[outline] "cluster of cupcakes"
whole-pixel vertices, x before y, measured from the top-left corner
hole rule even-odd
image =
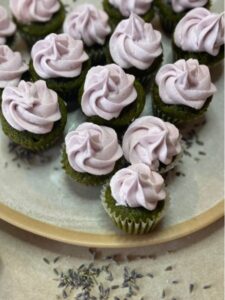
[[[62,166],[65,171],[74,181],[87,185],[103,185],[101,196],[103,207],[116,225],[125,232],[132,234],[148,233],[155,227],[164,215],[168,200],[163,174],[169,172],[176,164],[182,153],[181,135],[178,126],[190,124],[200,118],[207,111],[217,87],[212,83],[209,67],[222,59],[224,54],[224,15],[209,12],[210,2],[206,0],[193,1],[183,0],[170,1],[158,0],[135,0],[131,1],[117,0],[103,0],[103,11],[90,4],[76,6],[67,15],[63,3],[58,0],[10,0],[10,9],[13,16],[12,21],[6,10],[0,5],[0,96],[1,106],[0,115],[3,132],[14,142],[31,151],[42,151],[52,146],[63,136],[68,114],[79,107],[87,120],[75,129],[66,134],[62,152]],[[171,43],[175,62],[161,66],[163,59],[162,34],[150,23],[157,11],[163,27],[167,33],[173,33]],[[12,50],[16,28],[27,43],[30,50],[30,61],[27,65],[23,60],[21,53]],[[141,116],[146,102],[146,93],[151,89],[153,115]]]

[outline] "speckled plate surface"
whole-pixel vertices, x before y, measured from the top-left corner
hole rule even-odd
[[[203,124],[196,125],[193,130],[186,130],[183,134],[186,140],[187,149],[179,165],[169,176],[167,180],[171,201],[166,217],[156,231],[150,235],[137,237],[125,235],[115,228],[101,206],[100,199],[100,188],[89,188],[72,182],[64,173],[60,165],[60,145],[41,155],[33,158],[29,163],[18,158],[17,152],[9,146],[9,142],[0,129],[0,218],[19,227],[43,236],[72,244],[105,247],[126,247],[139,246],[160,243],[187,235],[208,225],[223,216],[223,149],[224,107],[224,66],[222,62],[212,69],[212,78],[218,89]],[[68,130],[85,120],[79,110],[69,116]],[[171,62],[170,40],[164,36],[163,40],[165,53],[164,63]],[[218,0],[213,2],[213,10],[222,12],[222,2]],[[23,43],[18,39],[15,49],[22,51],[27,56]],[[151,98],[149,95],[144,114],[150,114]],[[99,6],[99,1],[90,1]],[[86,1],[77,1],[76,4]]]

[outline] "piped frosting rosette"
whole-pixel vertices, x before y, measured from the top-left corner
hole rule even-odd
[[[26,24],[28,24],[32,22],[45,22],[49,21],[52,17],[60,8],[60,2],[57,0],[10,0],[10,8],[12,12],[12,13],[19,22]]]
[[[152,65],[156,58],[162,54],[161,39],[161,33],[158,31],[153,29],[151,23],[146,23],[138,16],[132,13],[129,18],[120,22],[116,28],[110,39],[109,45],[110,49],[110,53],[113,61],[123,68],[126,69],[134,67],[140,70],[146,70]]]
[[[108,23],[108,15],[102,10],[98,9],[94,6],[90,4],[85,4],[74,8],[67,16],[65,20],[63,28],[64,32],[68,34],[75,39],[79,39],[83,41],[85,45],[90,46],[97,44],[103,45],[107,36],[108,36],[111,31],[110,27]]]
[[[184,51],[197,52],[205,52],[213,56],[217,56],[219,54],[220,48],[224,43],[224,12],[219,14],[217,13],[213,13],[204,8],[195,8],[186,14],[180,21],[177,25],[175,29],[174,36],[174,41],[176,45]]]
[[[129,0],[131,1],[123,0],[109,0],[109,3],[120,11],[121,14],[125,17],[129,17],[132,12],[138,15],[144,15],[151,7],[153,0]]]
[[[100,176],[105,175],[111,173],[114,169],[116,162],[123,156],[122,150],[119,144],[116,132],[112,129],[108,127],[103,126],[99,126],[92,123],[84,123],[75,128],[77,129],[68,133],[65,139],[65,144],[66,152],[70,166],[77,172],[82,173],[86,173]]]
[[[206,5],[208,1],[209,0],[172,0],[171,3],[172,7],[174,12],[178,13],[183,12],[189,9],[192,9],[198,7],[202,7]]]
[[[0,45],[2,45],[6,43],[6,39],[14,34],[16,30],[16,28],[15,24],[11,21],[5,8],[1,6],[0,7]]]
[[[165,172],[172,168],[176,160],[182,152],[181,140],[181,136],[178,129],[172,124],[164,121],[156,117],[150,116],[146,116],[135,120],[128,128],[123,138],[123,150],[126,160],[132,164],[143,163],[147,165],[150,169],[156,171],[160,170],[161,173]],[[160,165],[161,164],[167,166],[161,170]]]
[[[28,65],[23,62],[21,54],[18,52],[13,52],[8,46],[4,45],[0,45],[0,89],[2,89],[6,87],[7,86],[16,86],[19,82],[22,75],[22,74],[28,70]]]
[[[94,67],[88,72],[84,86],[84,91],[81,102],[82,111],[88,116],[98,116],[106,120],[110,120],[118,117],[123,109],[133,102],[134,102],[137,97],[137,92],[134,87],[134,83],[135,79],[133,75],[126,74],[121,67],[114,64]]]
[[[61,119],[61,114],[59,109],[58,98],[57,94],[54,91],[47,88],[45,81],[40,80],[33,83],[29,82],[21,81],[17,87],[7,87],[3,90],[2,99],[2,113],[4,117],[11,127],[19,131],[27,131],[36,134],[45,134],[51,132],[53,128],[55,122]]]
[[[168,64],[161,67],[156,76],[156,82],[159,88],[159,94],[162,101],[167,104],[176,105],[184,105],[198,110],[202,108],[209,97],[210,98],[216,91],[216,86],[212,83],[209,69],[207,66],[199,64],[198,60],[194,59],[190,59],[186,61],[182,59],[172,64]]]
[[[44,79],[62,77],[68,78],[72,78],[76,77],[80,75],[82,70],[82,64],[88,60],[88,55],[84,51],[83,42],[79,40],[75,40],[67,34],[55,34],[53,33],[48,35],[45,39],[38,41],[33,47],[31,53],[34,68],[36,72],[40,77]]]

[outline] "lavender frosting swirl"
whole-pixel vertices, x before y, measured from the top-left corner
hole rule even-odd
[[[141,18],[136,15],[132,13],[129,18],[129,19],[121,21],[116,28],[110,39],[109,45],[110,49],[111,56],[115,63],[126,69],[133,67],[141,70],[145,70],[149,68],[152,64],[156,58],[162,54],[161,39],[161,33],[158,31],[153,29],[151,23],[145,23]]]
[[[31,23],[32,22],[45,22],[49,21],[56,12],[60,9],[60,4],[58,0],[10,0],[10,8],[12,12],[16,19],[22,23],[27,24]]]
[[[207,99],[213,95],[216,91],[215,85],[211,82],[211,78],[209,68],[204,65],[199,65],[198,60],[194,59],[190,59],[186,61],[182,59],[172,64],[168,64],[161,67],[156,76],[156,82],[159,88],[159,93],[160,97],[164,103],[169,104],[183,105],[191,107],[195,109],[201,109],[204,105]]]
[[[174,12],[175,12],[179,13],[185,11],[185,10],[194,8],[198,7],[202,7],[206,5],[208,1],[209,0],[172,0],[171,3]]]
[[[72,78],[79,76],[81,74],[83,61],[84,62],[88,60],[88,55],[84,51],[83,42],[79,40],[75,40],[67,34],[55,34],[53,33],[48,35],[46,38],[35,43],[33,47],[31,53],[34,68],[37,74],[44,79],[61,77]]]
[[[175,156],[181,152],[181,137],[177,128],[172,124],[164,121],[158,118],[151,116],[146,116],[135,120],[128,128],[124,136],[123,141],[123,147],[124,155],[128,162],[132,164],[143,163],[149,166],[154,171],[158,170],[160,162],[166,165],[170,164]]]
[[[184,16],[177,25],[175,29],[174,36],[174,41],[176,45],[185,51],[200,52],[206,52],[211,55],[214,56],[218,55],[220,48],[224,43],[224,13],[216,14],[218,13],[213,13],[204,8],[194,8]]]
[[[70,12],[65,20],[63,27],[64,32],[68,34],[75,39],[79,39],[83,41],[85,45],[90,46],[97,44],[103,45],[107,36],[108,36],[111,31],[111,29],[108,23],[108,15],[102,10],[97,9],[96,7],[90,4],[85,4],[77,7],[71,12]]]
[[[134,87],[134,83],[135,79],[133,75],[126,74],[121,67],[114,64],[94,67],[88,72],[84,86],[84,91],[81,102],[81,106],[84,113],[88,116],[99,116],[106,120],[110,120],[119,116],[123,108],[135,101],[137,97],[137,93]]]
[[[141,163],[139,164],[135,164],[123,169],[119,170],[112,178],[110,182],[110,186],[113,198],[114,198],[118,206],[125,206],[133,208],[138,207],[143,207],[148,210],[152,211],[156,208],[159,201],[165,200],[166,196],[164,181],[163,177],[159,174],[153,171],[146,165]]]
[[[29,82],[21,81],[17,87],[7,87],[3,90],[2,99],[2,112],[5,118],[10,125],[15,129],[19,131],[26,131],[37,134],[45,134],[51,132],[55,122],[61,119],[61,114],[59,108],[58,101],[58,97],[56,93],[52,90],[48,89],[45,81],[40,80],[33,83]]]
[[[144,15],[151,7],[153,0],[109,0],[109,3],[119,10],[121,14],[125,17],[129,17],[129,16],[132,12],[137,14],[138,15]]]
[[[18,52],[13,52],[8,46],[4,45],[0,45],[0,87],[1,89],[6,87],[7,86],[16,86],[19,82],[22,75],[22,74],[28,70],[28,65],[23,62],[21,54]]]
[[[76,171],[82,173],[88,173],[94,175],[99,175],[99,176],[108,174],[112,172],[115,166],[116,161],[120,159],[123,155],[122,150],[119,144],[116,132],[112,129],[108,127],[103,126],[99,126],[92,123],[84,123],[79,125],[76,130],[68,133],[65,139],[66,151],[70,165]]]
[[[15,24],[11,21],[5,8],[1,6],[0,7],[0,45],[2,45],[6,43],[6,38],[13,35],[15,33],[16,29],[16,28]]]

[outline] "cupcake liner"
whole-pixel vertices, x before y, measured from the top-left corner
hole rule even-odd
[[[134,120],[139,117],[143,110],[145,106],[146,97],[145,92],[141,84],[137,81],[135,81],[134,86],[137,92],[137,99],[132,103],[128,106],[124,108],[118,118],[115,118],[109,121],[102,118],[98,116],[88,117],[87,116],[87,121],[90,122],[100,125],[103,125],[115,128],[122,128],[127,126]],[[81,103],[81,101],[83,93],[83,86],[80,90],[79,95],[79,103]]]
[[[196,59],[199,61],[199,64],[203,64],[209,66],[209,67],[214,65],[223,60],[224,58],[224,45],[220,47],[220,50],[218,55],[217,56],[213,56],[205,52],[192,52],[184,51],[177,46],[173,39],[172,44],[173,54],[173,58],[174,62],[180,59],[184,59],[187,60],[191,58]]]
[[[61,97],[62,97],[67,104],[67,108],[68,112],[69,112],[73,111],[79,107],[78,96],[80,87],[83,85],[86,75],[91,66],[90,60],[89,60],[83,64],[83,69],[81,73],[78,77],[74,78],[61,78],[44,79],[39,76],[34,69],[32,61],[30,61],[29,68],[30,74],[33,81],[36,81],[41,79],[46,81],[47,87],[55,91]]]
[[[65,171],[67,175],[68,175],[75,181],[82,184],[89,186],[97,186],[103,184],[117,171],[121,168],[123,167],[123,159],[120,159],[120,160],[116,162],[114,169],[112,172],[106,175],[99,176],[90,174],[88,173],[81,173],[76,171],[70,166],[69,162],[65,148],[65,146],[63,146],[62,151],[61,158],[62,156],[61,163],[62,167]]]
[[[200,110],[196,110],[192,108],[182,105],[173,105],[165,104],[160,98],[158,86],[155,82],[152,88],[152,105],[153,115],[162,119],[167,122],[168,122],[172,123],[178,126],[187,124],[193,122],[202,117],[202,116],[207,110],[209,106],[212,99],[212,97],[208,98],[204,105]]]
[[[36,152],[48,149],[49,148],[55,144],[58,139],[62,136],[66,124],[67,118],[67,116],[66,107],[63,100],[59,98],[58,98],[60,110],[62,116],[61,120],[55,122],[54,126],[51,132],[46,134],[36,134],[26,131],[19,131],[10,126],[4,117],[1,111],[0,113],[0,117],[3,131],[13,142],[22,146],[22,147],[32,151]]]
[[[21,35],[26,41],[28,45],[28,46],[32,47],[33,44],[37,41],[44,38],[46,36],[51,33],[56,33],[60,31],[65,18],[65,10],[63,5],[61,2],[61,6],[58,12],[55,13],[50,21],[44,23],[38,22],[34,22],[30,24],[26,24],[20,23],[14,16],[13,20],[16,24],[19,31]]]
[[[109,3],[109,0],[103,0],[103,8],[105,11],[109,16],[109,23],[113,29],[113,31],[118,24],[118,23],[124,19],[128,18],[126,17],[125,17],[121,14],[119,10]],[[152,4],[150,9],[146,14],[139,16],[143,19],[148,23],[153,19],[155,14],[154,9],[154,5]]]

